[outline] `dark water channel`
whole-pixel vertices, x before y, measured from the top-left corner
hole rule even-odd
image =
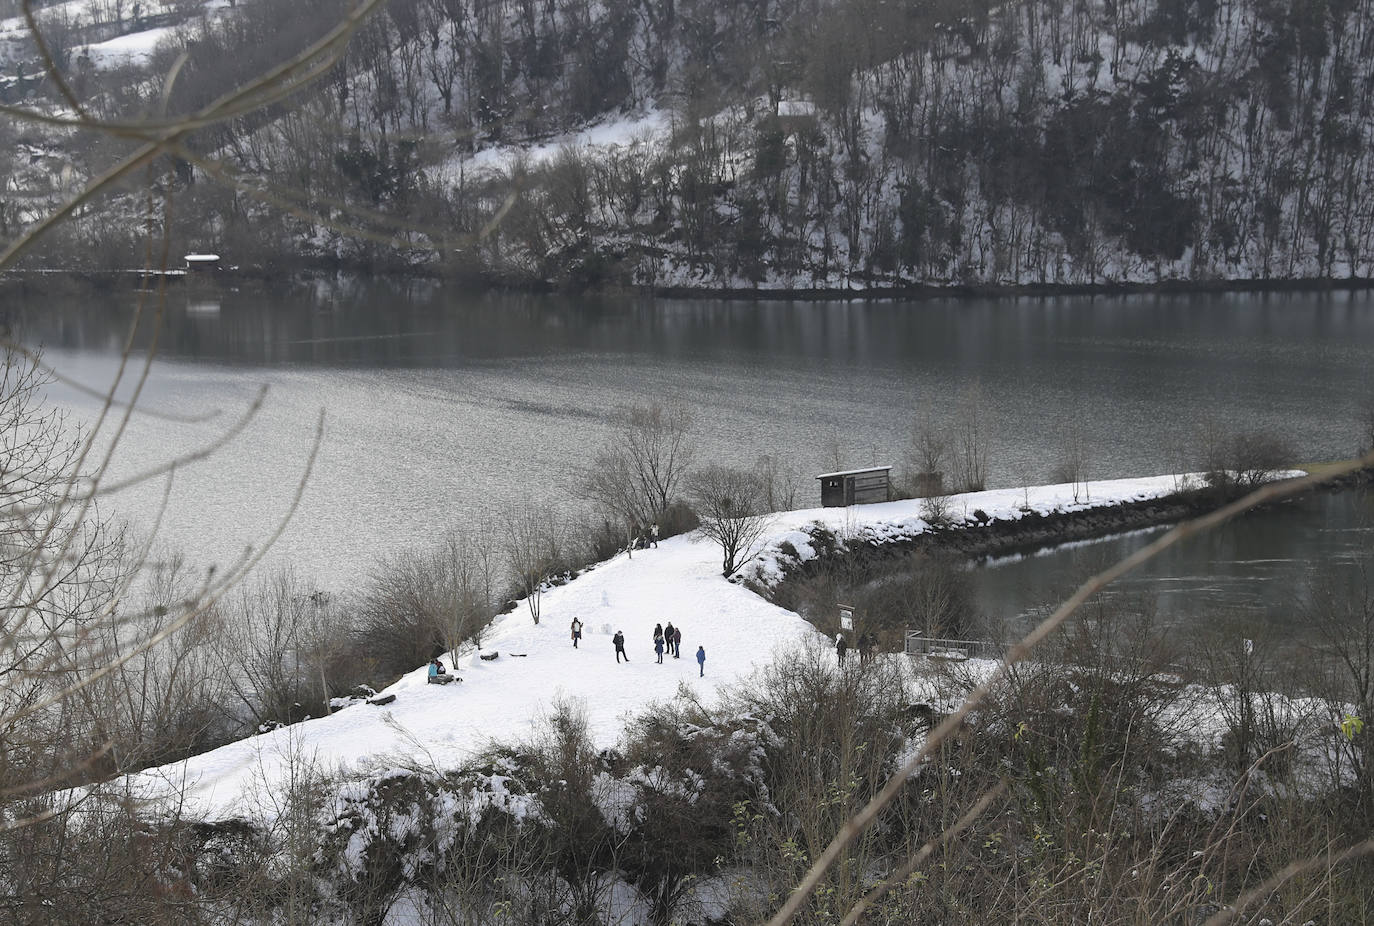
[[[1162,627],[1186,631],[1200,627],[1243,624],[1254,637],[1268,635],[1301,641],[1313,638],[1313,608],[1330,594],[1346,600],[1374,592],[1374,490],[1363,488],[1312,494],[1248,514],[1207,534],[1187,539],[1117,582],[1099,597],[1103,602],[1148,615]],[[971,571],[977,607],[985,619],[1023,633],[1062,601],[1085,579],[1148,544],[1166,527],[978,563]]]
[[[975,406],[988,444],[990,485],[1047,482],[1072,441],[1085,446],[1090,479],[1172,472],[1196,465],[1198,433],[1207,427],[1265,429],[1286,435],[1304,460],[1346,457],[1356,446],[1361,403],[1374,389],[1374,294],[1361,292],[855,302],[763,302],[479,294],[426,282],[369,281],[301,286],[173,289],[158,337],[157,358],[139,404],[181,418],[220,414],[194,423],[137,414],[114,457],[115,474],[130,474],[215,440],[266,385],[268,399],[242,435],[209,459],[177,473],[159,536],[197,561],[224,561],[267,535],[289,508],[322,412],[325,437],[298,510],[272,555],[328,588],[346,590],[381,557],[528,504],[578,512],[573,474],[611,433],[618,408],[652,399],[681,399],[694,409],[699,460],[750,464],[761,454],[773,454],[795,473],[799,507],[816,503],[814,474],[834,468],[900,461],[915,417],[950,426]],[[72,379],[101,390],[111,383],[138,297],[127,292],[72,296],[0,294],[0,317]],[[1179,574],[1201,586],[1252,597],[1287,580],[1256,578],[1238,564],[1257,557],[1198,549]],[[165,488],[158,482],[111,498],[104,508],[146,526]],[[1066,554],[1036,579],[1030,565],[994,567],[999,589],[1052,581],[1082,554]],[[79,422],[93,422],[100,406],[84,392],[58,384],[50,393]],[[1315,527],[1288,552],[1272,554],[1320,564],[1330,555]],[[1033,587],[1025,599],[989,590],[988,608],[1013,613],[1042,594]],[[1321,521],[1318,514],[1281,513],[1298,524]],[[149,346],[153,327],[145,322],[134,341]]]

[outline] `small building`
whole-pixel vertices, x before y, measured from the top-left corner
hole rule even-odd
[[[821,502],[824,507],[838,507],[856,504],[881,503],[892,500],[890,465],[823,474],[816,477],[821,483]]]
[[[814,103],[808,100],[790,99],[780,99],[776,104],[775,112],[779,126],[785,132],[809,131],[817,125],[817,111]]]
[[[185,255],[184,259],[187,272],[217,271],[222,269],[221,256],[214,254],[202,254],[195,253]]]

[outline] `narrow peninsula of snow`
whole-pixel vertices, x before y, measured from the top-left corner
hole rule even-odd
[[[669,699],[686,685],[704,699],[770,660],[777,648],[818,632],[796,614],[775,606],[741,584],[722,578],[719,548],[696,533],[660,541],[659,546],[598,564],[572,581],[543,593],[540,622],[535,624],[524,604],[496,620],[482,636],[482,652],[500,654],[495,660],[479,660],[475,651],[460,652],[455,661],[462,684],[428,685],[424,666],[406,675],[378,696],[395,695],[385,707],[359,702],[335,713],[240,741],[187,760],[132,776],[137,791],[152,796],[186,789],[185,812],[209,819],[259,816],[269,811],[302,761],[340,774],[372,774],[394,765],[421,763],[445,770],[458,767],[492,742],[523,740],[558,699],[575,699],[585,709],[592,735],[603,747],[616,743],[626,718],[652,702]],[[1108,507],[1167,496],[1179,491],[1184,477],[1158,477],[987,491],[950,497],[949,512],[956,520],[968,517],[968,528],[1040,514]],[[776,550],[785,541],[806,558],[805,529],[817,522],[843,538],[866,540],[912,536],[926,530],[919,499],[844,508],[807,509],[771,515],[762,554],[744,568],[754,582],[768,583],[776,574]],[[681,659],[668,655],[658,665],[653,648],[653,627],[660,623],[682,628]],[[617,664],[611,636],[622,630],[631,662]],[[580,648],[572,647],[570,625],[575,617],[585,624]],[[699,647],[706,651],[703,676],[694,657]]]

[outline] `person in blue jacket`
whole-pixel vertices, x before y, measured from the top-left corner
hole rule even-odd
[[[699,677],[704,677],[704,665],[706,658],[706,654],[703,646],[699,646],[696,656],[700,669],[700,673]]]
[[[657,663],[662,665],[665,646],[663,637],[660,635],[655,637],[654,648],[657,658]]]
[[[434,658],[430,662],[428,669],[428,683],[433,684],[448,684],[453,681],[455,677],[448,674],[445,668],[438,658]]]

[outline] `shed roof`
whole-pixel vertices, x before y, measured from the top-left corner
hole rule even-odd
[[[883,465],[859,469],[819,474],[815,478],[820,479],[864,474],[892,470],[892,465]]]
[[[212,262],[221,260],[219,255],[215,254],[187,254],[184,259],[188,262]]]
[[[780,100],[777,105],[777,116],[782,117],[813,117],[817,114],[815,104],[810,101],[802,100]]]

